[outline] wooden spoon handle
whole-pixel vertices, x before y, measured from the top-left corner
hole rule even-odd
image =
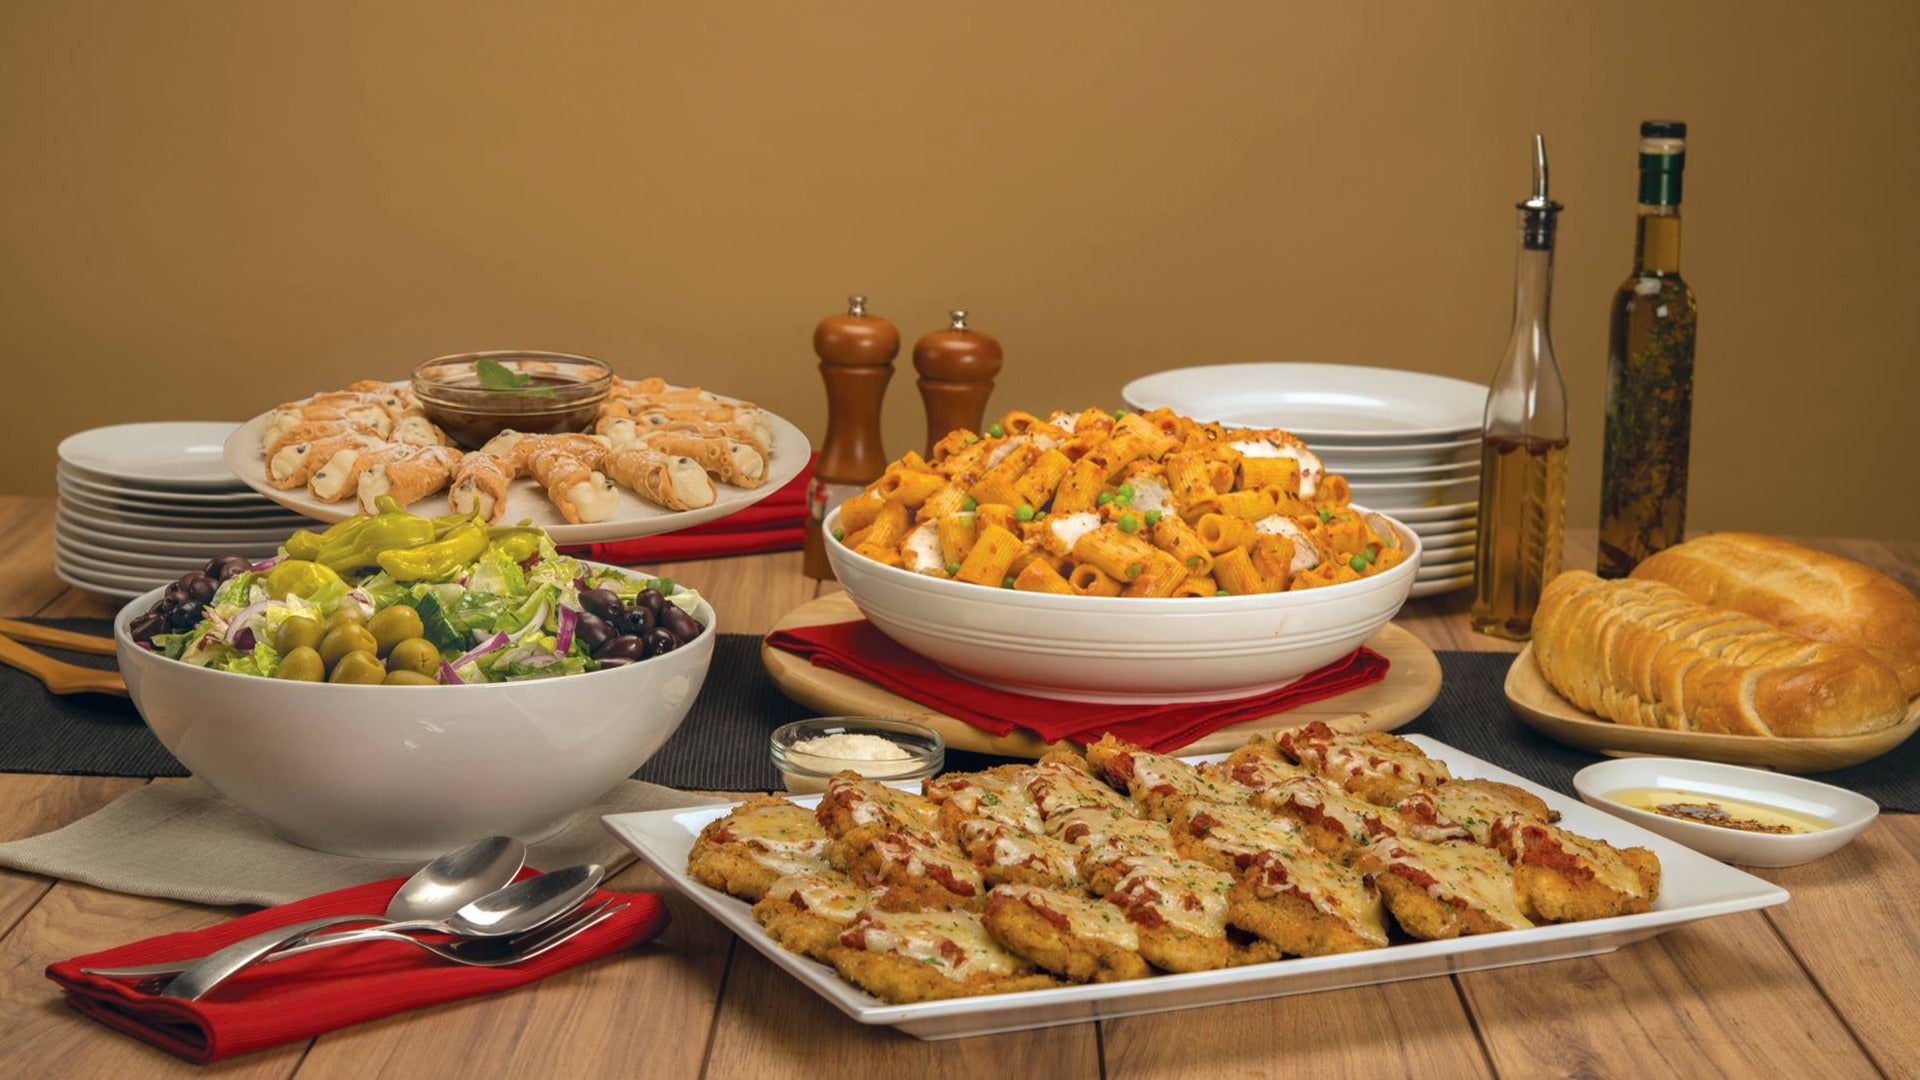
[[[8,637],[0,634],[0,662],[33,675],[53,694],[68,694],[82,692],[95,692],[127,696],[124,680],[118,673],[85,668],[39,654]]]
[[[84,634],[73,631],[10,619],[0,618],[0,633],[10,637],[16,641],[95,655],[115,656],[115,645],[110,638]]]

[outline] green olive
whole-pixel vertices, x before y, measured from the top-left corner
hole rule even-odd
[[[364,626],[367,620],[365,615],[355,603],[343,603],[327,620],[325,626],[326,630],[330,631],[342,626]]]
[[[327,631],[319,647],[319,654],[331,670],[347,653],[362,651],[372,654],[377,652],[376,638],[363,626],[355,625],[344,625]]]
[[[439,685],[436,678],[411,670],[402,669],[388,672],[383,681],[384,685],[397,686],[432,686]]]
[[[387,674],[379,659],[369,650],[352,650],[341,656],[333,668],[328,681],[333,683],[370,685],[382,683]]]
[[[437,675],[441,658],[440,652],[432,642],[424,638],[414,637],[402,641],[393,646],[387,657],[388,671],[409,671],[426,676],[432,677]]]
[[[325,678],[325,666],[319,653],[311,646],[300,645],[285,652],[275,673],[276,678],[295,681],[320,682]]]
[[[378,645],[378,652],[383,658],[399,643],[405,640],[422,637],[424,627],[418,612],[413,608],[400,603],[377,611],[367,623],[367,628],[373,635]]]
[[[298,648],[317,649],[326,632],[318,619],[305,616],[294,616],[284,620],[275,635],[274,646],[284,654]]]

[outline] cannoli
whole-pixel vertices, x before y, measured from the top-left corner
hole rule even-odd
[[[392,418],[386,410],[378,404],[361,401],[312,404],[284,405],[270,412],[263,428],[262,439],[263,449],[278,442],[286,430],[301,423],[315,421],[342,420],[352,422],[380,438],[386,438],[392,431]]]
[[[274,441],[263,444],[264,456],[270,461],[284,449],[297,443],[308,443],[341,435],[358,434],[380,437],[375,429],[359,421],[343,419],[301,421],[281,430]]]
[[[336,455],[344,451],[354,451],[381,445],[381,440],[371,435],[351,430],[337,435],[284,445],[269,458],[267,464],[267,480],[276,489],[289,490],[305,485],[313,475]]]
[[[447,441],[443,431],[420,413],[407,413],[395,420],[390,437],[393,441],[422,446],[444,446]]]
[[[766,480],[766,459],[753,445],[720,435],[704,435],[668,428],[641,437],[639,441],[669,455],[693,458],[706,471],[724,483],[744,488],[756,488]]]
[[[403,443],[377,442],[368,446],[345,448],[334,454],[308,479],[307,487],[310,494],[324,502],[338,502],[355,494],[360,474],[377,465],[420,453],[423,448]]]
[[[580,456],[560,445],[533,449],[525,458],[525,472],[546,489],[550,500],[568,522],[575,524],[601,521],[611,514],[618,501],[618,494],[611,481]]]
[[[450,447],[396,444],[410,447],[414,452],[382,460],[361,471],[357,483],[359,501],[363,513],[374,514],[378,512],[376,501],[381,495],[389,496],[404,507],[445,488],[451,479],[453,469],[461,459],[460,452]]]
[[[465,454],[454,469],[449,490],[449,508],[455,514],[477,514],[489,523],[497,523],[504,514],[508,488],[512,479],[511,468],[494,455],[483,450]]]
[[[603,463],[609,474],[619,483],[651,502],[671,510],[688,510],[709,506],[715,501],[716,493],[711,479],[700,465],[691,458],[672,456],[652,447],[639,445],[610,454]]]

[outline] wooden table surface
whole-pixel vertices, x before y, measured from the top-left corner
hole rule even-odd
[[[403,1015],[230,1061],[207,1071],[246,1077],[365,1077],[810,1076],[1131,1078],[1312,1075],[1316,1077],[1581,1076],[1920,1076],[1920,816],[1885,815],[1843,852],[1800,868],[1757,871],[1793,893],[1787,906],[1686,926],[1604,956],[933,1044],[850,1022],[674,893],[667,896],[675,923],[657,943],[512,993]],[[201,1070],[77,1016],[41,972],[50,961],[148,936],[203,926],[240,912],[126,895],[0,870],[0,1076],[192,1075]],[[60,584],[52,571],[50,498],[0,496],[0,615],[104,616],[111,606]],[[724,614],[726,631],[755,633],[819,591],[792,554],[669,564],[660,569],[701,589]],[[0,840],[38,834],[90,813],[145,780],[0,774]],[[1436,648],[1511,650],[1466,629],[1464,593],[1410,604],[1399,621]],[[1876,565],[1920,588],[1920,545],[1822,540],[1822,545]],[[635,865],[613,879],[616,890],[661,889],[659,878]],[[1592,533],[1569,535],[1569,565],[1592,565]]]

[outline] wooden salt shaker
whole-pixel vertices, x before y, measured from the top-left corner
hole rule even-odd
[[[826,316],[816,326],[812,342],[828,397],[828,423],[808,493],[809,514],[805,524],[804,573],[816,579],[834,578],[826,555],[823,522],[828,512],[882,474],[888,462],[882,445],[881,406],[899,348],[899,330],[887,319],[867,314],[865,296],[850,296],[848,313]]]
[[[931,332],[918,339],[913,355],[915,368],[919,373],[918,386],[925,406],[928,428],[928,450],[949,432],[963,428],[976,432],[981,430],[986,404],[994,388],[994,379],[1002,365],[1003,350],[993,336],[967,327],[965,310],[950,311],[950,327]]]

